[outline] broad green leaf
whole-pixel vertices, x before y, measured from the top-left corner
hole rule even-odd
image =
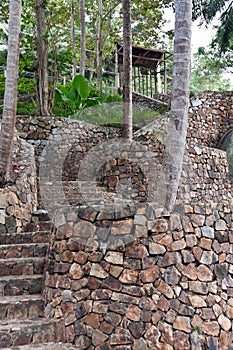
[[[90,88],[86,79],[81,75],[76,75],[72,82],[73,87],[78,91],[78,93],[82,99],[86,99],[88,97],[90,92]]]
[[[63,102],[62,93],[58,88],[56,88],[54,100],[56,104],[57,103]]]

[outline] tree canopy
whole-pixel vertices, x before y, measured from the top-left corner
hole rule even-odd
[[[195,19],[200,18],[202,22],[208,24],[215,18],[219,16],[220,23],[217,30],[216,42],[218,43],[220,48],[223,52],[227,50],[231,47],[232,49],[233,41],[233,0],[215,0],[211,1],[207,0],[193,0],[193,18]]]
[[[67,71],[67,65],[71,65],[72,60],[71,31],[71,18],[70,1],[66,0],[59,0],[55,2],[52,0],[46,0],[46,29],[49,45],[49,57],[51,62],[56,47],[58,70],[63,72]],[[160,0],[153,1],[147,0],[140,1],[135,0],[131,2],[132,6],[132,27],[133,45],[139,45],[152,46],[156,48],[161,48],[163,44],[159,35],[160,30],[164,22],[163,17],[163,8],[172,2],[169,0],[164,1]],[[22,18],[21,45],[20,49],[21,69],[23,69],[23,65],[32,67],[36,64],[35,39],[35,33],[34,24],[35,20],[34,9],[34,1],[30,0],[24,0],[22,10]],[[121,1],[117,0],[111,0],[107,1],[103,1],[103,8],[102,29],[104,38],[108,34],[107,40],[103,52],[103,59],[114,50],[114,45],[115,41],[122,41],[122,18]],[[98,0],[91,1],[86,0],[86,35],[87,65],[94,67],[96,60],[96,39],[97,28],[99,21]],[[0,45],[6,44],[7,40],[7,24],[9,16],[9,8],[7,0],[2,0],[0,6],[1,15],[0,38]],[[75,12],[75,19],[76,57],[78,63],[80,59],[80,38],[81,36],[78,0],[74,0]]]
[[[231,84],[228,78],[223,74],[226,70],[232,66],[232,59],[226,55],[220,56],[216,50],[212,48],[207,49],[201,46],[194,55],[192,64],[190,88],[192,92],[197,93],[206,90],[227,91],[231,89]]]

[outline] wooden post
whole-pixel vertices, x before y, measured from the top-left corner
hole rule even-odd
[[[134,86],[133,84],[134,88],[134,92],[136,92],[137,86],[136,81],[137,77],[136,73],[136,69],[137,68],[133,67],[133,76]]]
[[[146,69],[146,96],[150,97],[149,96],[149,92],[148,81],[148,72]]]
[[[153,90],[152,75],[152,71],[150,68],[150,93],[152,99],[153,97]]]
[[[161,69],[161,60],[160,62],[160,66],[157,66],[157,74],[156,78],[157,88],[157,92],[159,93],[163,93],[161,78],[161,71],[160,73]]]
[[[154,69],[154,91],[153,96],[157,91],[157,72],[155,67]]]
[[[145,90],[144,87],[145,89],[144,82],[144,73],[142,73],[142,92],[144,96],[145,92]]]
[[[141,87],[140,76],[140,67],[138,67],[138,91],[140,94],[141,90],[140,92]]]
[[[164,53],[164,94],[167,94],[167,70],[166,57],[166,53]]]

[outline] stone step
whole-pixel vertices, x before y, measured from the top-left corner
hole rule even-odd
[[[41,293],[42,289],[42,287],[43,275],[39,274],[31,275],[12,276],[8,276],[0,277],[0,296],[11,296],[15,295],[32,294],[37,294]]]
[[[37,230],[42,231],[50,231],[51,229],[51,221],[38,221],[37,226]]]
[[[8,348],[2,348],[5,350],[78,350],[77,346],[71,344],[59,343],[46,343],[42,344],[33,344],[20,346]]]
[[[46,230],[45,231],[29,232],[24,232],[13,234],[8,234],[10,233],[0,235],[0,245],[8,245],[12,244],[13,245],[25,243],[48,243],[49,241],[50,235],[50,231]]]
[[[22,257],[24,258],[0,259],[0,277],[3,276],[18,275],[16,276],[25,275],[43,274],[45,265],[45,257],[28,257],[26,258]]]
[[[43,343],[55,343],[61,341],[61,337],[64,333],[63,327],[61,323],[54,320],[40,319],[29,319],[25,320],[0,320],[0,349],[4,349],[8,348],[11,349],[23,345],[28,345],[28,349],[32,349],[32,344],[37,344],[39,345]]]
[[[18,319],[16,320],[33,318],[44,317],[44,302],[43,298],[41,294],[37,294],[33,295],[29,295],[9,296],[2,296],[0,300],[0,320],[13,319]]]
[[[52,226],[51,221],[39,221],[37,217],[33,217],[35,218],[32,218],[32,222],[28,223],[26,226],[25,231],[28,232],[36,232],[47,231],[51,231]]]
[[[18,258],[25,257],[42,257],[46,256],[46,255],[49,245],[48,243],[21,243],[19,244],[5,244],[0,246],[0,259]]]
[[[45,210],[39,209],[39,208],[32,213],[32,217],[37,219],[39,221],[49,221],[50,219],[47,211]]]

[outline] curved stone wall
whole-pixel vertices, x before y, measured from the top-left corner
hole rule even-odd
[[[215,147],[220,139],[227,131],[233,127],[233,95],[231,91],[227,92],[214,92],[208,91],[199,94],[193,97],[190,101],[190,123],[188,133],[188,137],[196,144],[203,145],[211,147]]]

